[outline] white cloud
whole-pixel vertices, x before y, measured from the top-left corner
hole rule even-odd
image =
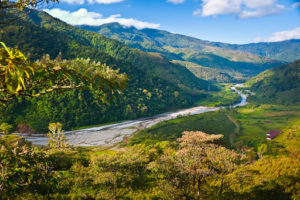
[[[214,16],[226,14],[234,14],[240,18],[255,18],[264,16],[271,15],[283,12],[285,9],[284,5],[276,4],[277,0],[203,0],[202,7],[201,9],[196,10],[193,14],[207,17],[208,16]]]
[[[256,8],[268,7],[273,5],[275,4],[277,0],[244,0],[243,2],[245,5],[246,6],[249,8],[255,9]]]
[[[92,4],[96,3],[101,4],[109,4],[122,2],[125,0],[87,0],[88,3]],[[85,0],[62,0],[60,1],[65,2],[71,4],[84,4],[85,2]]]
[[[84,0],[61,0],[61,2],[65,2],[69,4],[84,4]]]
[[[292,7],[293,8],[295,8],[300,7],[300,2],[297,2],[293,4]]]
[[[236,13],[240,11],[240,8],[242,0],[203,0],[202,15],[203,16],[214,16],[220,14],[225,14]]]
[[[105,4],[109,4],[122,2],[125,0],[86,0],[90,3],[94,3]]]
[[[157,24],[146,22],[140,21],[136,19],[130,18],[122,18],[121,15],[117,14],[118,15],[112,15],[106,18],[103,17],[100,13],[92,12],[87,11],[84,7],[76,11],[72,12],[56,8],[51,10],[47,9],[43,10],[54,17],[58,18],[72,25],[91,25],[95,26],[104,24],[108,23],[117,22],[124,26],[128,27],[133,26],[139,29],[148,28],[159,28],[161,24]]]
[[[239,18],[245,19],[248,18],[254,18],[266,16],[281,13],[284,9],[285,11],[285,7],[277,4],[273,6],[268,8],[267,9],[263,7],[264,8],[259,8],[255,10],[249,11],[251,10],[244,10],[239,13]]]
[[[284,31],[278,32],[273,33],[272,36],[266,39],[264,39],[260,37],[255,38],[254,41],[255,42],[277,42],[286,40],[295,39],[300,39],[300,27],[297,27],[296,29]]]
[[[184,3],[185,0],[168,0],[166,1],[174,4],[179,4]]]

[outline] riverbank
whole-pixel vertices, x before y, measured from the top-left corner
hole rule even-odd
[[[163,121],[174,119],[180,116],[196,115],[197,114],[215,111],[225,108],[223,107],[209,107],[200,106],[161,114],[151,117],[134,120],[126,121],[119,123],[89,128],[79,130],[69,131],[65,132],[66,137],[67,141],[70,145],[79,146],[110,146],[118,143],[122,141],[124,137],[130,136],[137,131],[151,127]],[[17,134],[23,137],[28,141],[32,142],[33,145],[46,145],[48,142],[48,138],[44,136],[42,137],[32,136]],[[243,94],[234,87],[230,88],[237,92],[241,97],[241,102],[237,104],[233,105],[233,107],[244,106],[247,102],[246,103],[247,96]]]

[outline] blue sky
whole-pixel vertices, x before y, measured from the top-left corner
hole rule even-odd
[[[156,28],[195,37],[201,39],[231,43],[245,43],[265,41],[279,41],[287,39],[296,38],[300,39],[300,1],[286,0],[61,0],[58,5],[52,6],[45,10],[48,13],[63,20],[70,24],[77,25],[81,24],[98,25],[111,22],[118,22],[126,26],[134,26],[138,28]]]

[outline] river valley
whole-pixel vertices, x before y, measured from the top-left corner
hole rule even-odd
[[[89,128],[78,130],[65,132],[66,137],[67,141],[70,145],[79,146],[110,146],[118,143],[122,141],[124,137],[129,136],[135,132],[142,129],[148,128],[160,122],[176,118],[179,116],[193,115],[208,112],[217,111],[225,107],[209,107],[199,106],[196,107],[170,112],[165,113],[154,116],[135,120],[131,120],[109,125],[105,125],[97,127]],[[31,136],[20,134],[17,135],[23,136],[26,140],[31,142],[35,145],[46,145],[48,142],[48,138],[44,136]],[[230,88],[241,96],[241,102],[231,106],[234,107],[245,106],[247,103],[247,95],[243,94],[235,88],[242,85],[237,85]]]

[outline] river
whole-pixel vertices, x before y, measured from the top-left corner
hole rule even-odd
[[[160,122],[176,118],[179,116],[183,116],[192,115],[213,111],[217,111],[225,107],[207,107],[199,106],[195,107],[161,114],[151,117],[134,120],[125,121],[120,123],[95,127],[72,131],[65,132],[66,137],[67,141],[70,145],[79,146],[109,146],[113,145],[122,141],[124,137],[132,134],[138,130],[148,128]],[[48,138],[44,136],[31,136],[19,134],[17,135],[23,136],[26,140],[31,142],[35,145],[46,145],[48,141]],[[230,88],[237,92],[241,97],[241,102],[231,106],[234,107],[245,106],[247,103],[247,96],[243,94],[235,88],[242,85],[237,85]]]

